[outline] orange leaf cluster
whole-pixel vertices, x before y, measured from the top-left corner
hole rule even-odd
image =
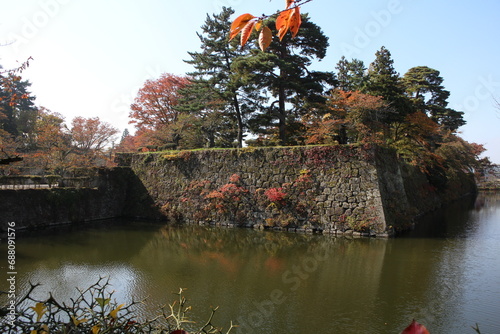
[[[230,30],[230,40],[234,39],[237,35],[241,33],[240,38],[240,45],[244,46],[247,42],[253,30],[260,31],[258,42],[261,50],[264,51],[268,48],[272,41],[272,32],[270,28],[266,26],[263,26],[263,17],[259,18],[252,15],[252,14],[247,13],[239,16],[232,23]],[[286,0],[286,9],[279,13],[276,22],[276,27],[279,39],[282,40],[289,30],[294,38],[297,34],[302,22],[299,6],[292,7],[296,0]]]
[[[278,35],[281,41],[289,29],[292,34],[292,38],[296,36],[299,30],[300,26],[302,22],[300,12],[300,7],[294,7],[281,12],[276,21],[276,28],[278,31]]]
[[[262,29],[262,20],[257,18],[250,14],[241,15],[232,23],[230,31],[230,40],[231,40],[241,33],[240,40],[240,45],[243,46],[246,44],[254,28],[256,31],[260,31],[259,40],[259,46],[263,51],[268,48],[272,40],[272,33],[270,29],[266,26]]]
[[[234,37],[236,37],[241,31],[242,33],[242,38],[241,36],[242,45],[244,45],[248,39],[248,37],[246,38],[245,43],[243,43],[244,37],[243,31],[250,23],[251,27],[250,29],[246,29],[251,31],[256,22],[256,17],[250,14],[246,13],[241,15],[235,19],[232,24],[230,30],[230,35],[229,37],[231,41]]]

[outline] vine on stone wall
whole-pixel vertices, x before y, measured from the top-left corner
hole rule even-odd
[[[162,212],[170,219],[177,222],[233,224],[240,225],[248,222],[249,217],[253,217],[253,223],[268,227],[281,226],[279,227],[299,226],[305,222],[312,223],[316,222],[313,202],[316,195],[318,186],[313,178],[311,171],[307,170],[302,170],[297,178],[293,182],[283,183],[280,187],[260,188],[250,191],[245,185],[241,176],[233,173],[228,179],[228,183],[216,187],[208,180],[190,182],[185,188],[181,197],[176,200],[171,197],[162,207]]]

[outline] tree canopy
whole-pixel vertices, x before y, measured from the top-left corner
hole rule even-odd
[[[316,107],[325,103],[324,93],[335,83],[335,75],[331,72],[314,71],[309,68],[314,60],[320,60],[325,57],[328,46],[328,39],[317,25],[311,22],[307,15],[303,15],[301,28],[294,38],[288,34],[279,39],[271,41],[266,53],[254,49],[248,56],[237,59],[234,67],[245,83],[260,91],[262,96],[270,96],[271,98],[268,104],[263,106],[260,111],[252,115],[251,131],[258,134],[270,134],[275,136],[280,144],[298,143],[296,129],[292,127],[308,109]],[[267,23],[268,27],[272,27],[277,23],[271,18]],[[272,128],[277,128],[277,133],[273,133]]]
[[[35,96],[29,91],[31,83],[22,79],[19,72],[27,66],[26,62],[18,69],[0,72],[0,165],[6,166],[0,171],[7,174],[20,172],[17,168],[37,168],[59,173],[73,167],[104,165],[110,162],[109,157],[105,155],[107,147],[113,142],[113,137],[117,130],[109,124],[100,121],[98,117],[90,118],[76,117],[72,122],[72,127],[68,128],[62,115],[53,112],[43,107],[35,106]]]

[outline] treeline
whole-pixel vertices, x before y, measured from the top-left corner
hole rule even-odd
[[[22,170],[36,169],[39,173],[44,171],[61,175],[69,169],[76,167],[89,167],[99,165],[108,165],[110,161],[108,153],[109,145],[119,131],[110,124],[100,121],[98,117],[92,118],[76,117],[67,125],[64,117],[45,108],[35,106],[35,98],[29,90],[31,84],[27,81],[23,80],[19,74],[23,68],[2,71],[0,66],[0,163],[1,167],[0,174],[10,175],[17,174]]]

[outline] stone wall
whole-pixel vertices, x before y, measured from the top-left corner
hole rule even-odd
[[[460,197],[474,188],[469,178],[461,189],[456,189],[454,196],[445,196],[430,185],[425,175],[416,168],[406,165],[398,159],[393,151],[376,148],[365,148],[358,146],[320,146],[314,147],[270,148],[250,148],[235,150],[188,151],[173,153],[126,154],[119,156],[118,160],[122,166],[130,166],[162,213],[171,220],[200,224],[241,225],[268,228],[298,230],[317,230],[326,233],[343,233],[353,231],[381,235],[406,226],[415,215],[439,206],[453,197]]]
[[[446,187],[440,189],[430,183],[427,176],[418,169],[399,160],[393,151],[379,148],[365,148],[358,146],[315,146],[282,148],[252,148],[225,150],[184,151],[167,153],[121,154],[116,157],[120,167],[109,169],[99,169],[92,188],[65,188],[18,190],[0,190],[0,227],[13,220],[17,227],[34,227],[121,217],[141,217],[151,219],[164,219],[186,223],[223,225],[298,231],[320,231],[324,233],[360,233],[368,235],[386,235],[409,226],[415,216],[434,209],[449,201],[475,191],[475,184],[472,177],[459,171],[449,171],[446,177]]]
[[[65,188],[10,190],[0,190],[0,227],[5,228],[7,222],[16,222],[16,228],[33,228],[58,224],[74,223],[118,217],[122,216],[127,202],[128,190],[130,186],[130,181],[134,179],[133,173],[127,168],[117,168],[112,170],[102,169],[97,170],[97,176],[94,181],[96,187],[88,188]]]
[[[181,152],[174,154],[151,153],[122,157],[131,167],[162,211],[170,219],[191,223],[204,223],[266,226],[281,228],[321,228],[326,230],[339,229],[346,224],[354,225],[364,223],[380,231],[386,228],[380,193],[377,184],[377,173],[373,157],[374,151],[367,151],[352,146],[331,146],[304,148],[251,148],[239,150],[211,150],[196,152]]]

